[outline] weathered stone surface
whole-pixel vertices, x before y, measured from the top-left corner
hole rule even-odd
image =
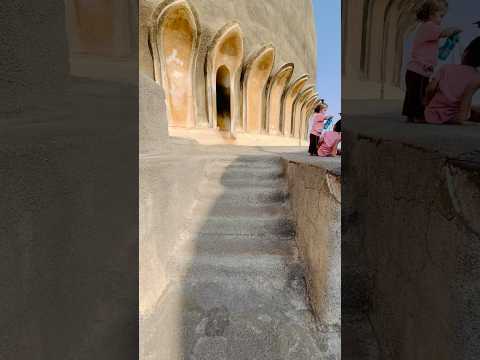
[[[312,305],[318,320],[324,325],[339,328],[340,324],[341,295],[340,242],[340,214],[341,194],[340,177],[336,171],[328,171],[330,164],[322,166],[323,159],[319,159],[314,163],[307,164],[303,159],[287,158],[286,162],[288,178],[290,199],[297,231],[296,238],[301,255],[305,262],[309,295]],[[340,164],[338,158],[334,163],[339,168]],[[325,162],[331,162],[335,159],[326,159]]]
[[[152,79],[144,74],[140,74],[139,81],[139,150],[141,154],[152,152],[159,152],[166,149],[168,141],[168,125],[166,117],[165,100],[162,88],[157,85]]]
[[[362,354],[362,359],[377,358],[375,354],[386,359],[477,359],[480,353],[478,328],[480,316],[478,279],[480,266],[479,219],[480,180],[478,126],[474,124],[458,127],[439,127],[424,125],[410,125],[384,118],[356,118],[347,122],[343,140],[344,147],[349,149],[343,157],[344,184],[342,244],[343,309],[346,313],[343,327],[347,326],[349,333],[364,328],[363,339],[345,343],[343,355],[350,359],[359,359],[357,348],[365,352],[365,338],[377,346]]]
[[[139,206],[140,216],[140,256],[139,260],[140,316],[146,316],[150,313],[168,284],[168,272],[166,268],[168,258],[174,249],[177,240],[180,236],[185,224],[185,220],[193,204],[194,198],[205,164],[205,159],[190,157],[188,153],[192,152],[192,147],[187,144],[174,144],[176,151],[180,153],[176,155],[170,147],[158,152],[142,157],[139,164],[140,172],[140,202]],[[163,143],[162,148],[166,148]]]

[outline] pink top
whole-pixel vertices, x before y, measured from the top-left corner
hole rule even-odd
[[[318,155],[323,157],[327,156],[331,156],[333,152],[336,148],[341,140],[341,134],[340,132],[330,131],[326,131],[328,132],[324,132],[322,137],[320,141],[320,145],[318,151]]]
[[[441,26],[431,21],[420,24],[415,36],[412,49],[411,59],[407,66],[407,69],[426,77],[431,77],[438,62],[439,41],[442,31]]]
[[[439,124],[448,122],[453,120],[458,113],[461,103],[463,94],[467,88],[472,82],[480,80],[480,73],[474,68],[470,66],[449,64],[441,67],[438,72],[434,75],[434,79],[439,81],[437,91],[425,111],[425,120],[430,123]]]
[[[313,134],[317,136],[320,136],[322,132],[325,118],[327,116],[323,113],[316,113],[313,117],[313,123],[311,131],[311,134]]]

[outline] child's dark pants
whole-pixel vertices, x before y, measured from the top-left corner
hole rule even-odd
[[[311,133],[310,134],[310,142],[309,149],[308,151],[310,155],[318,155],[317,150],[317,149],[319,138],[320,137]]]

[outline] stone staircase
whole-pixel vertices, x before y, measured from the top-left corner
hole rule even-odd
[[[188,223],[169,264],[169,272],[172,277],[171,286],[159,303],[156,313],[143,324],[141,359],[188,360],[273,360],[334,359],[328,350],[328,342],[317,329],[306,299],[303,268],[297,258],[294,240],[294,227],[289,218],[288,198],[282,164],[278,157],[259,153],[244,155],[215,157],[208,164]]]

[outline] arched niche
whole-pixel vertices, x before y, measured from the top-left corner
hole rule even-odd
[[[414,30],[416,24],[415,7],[415,3],[411,3],[399,2],[397,1],[389,14],[388,20],[386,23],[387,32],[388,36],[385,40],[386,49],[385,50],[385,73],[384,80],[389,83],[395,86],[400,86],[400,76],[404,54],[403,52],[406,39],[409,32]]]
[[[384,21],[389,1],[385,0],[372,0],[368,9],[369,13],[368,15],[369,21],[367,22],[368,28],[362,30],[366,32],[367,39],[366,43],[367,47],[366,58],[366,75],[369,80],[378,82],[381,80],[382,58],[382,53],[384,34]]]
[[[195,83],[195,68],[198,51],[200,32],[198,18],[195,11],[186,0],[177,0],[173,1],[165,1],[156,8],[152,15],[152,24],[149,36],[150,45],[153,56],[155,82],[161,83],[164,89],[168,121],[170,126],[187,127],[195,127],[195,98],[194,93]]]
[[[233,135],[235,131],[235,126],[240,120],[240,80],[244,53],[243,36],[239,23],[233,22],[222,27],[216,34],[208,48],[206,66],[206,89],[208,108],[208,118],[210,127],[217,128],[223,131],[228,131]]]
[[[281,112],[282,95],[293,74],[294,68],[294,63],[287,63],[280,67],[275,74],[271,76],[267,85],[267,90],[266,101],[267,103],[266,114],[267,127],[269,134],[276,135],[280,134]]]
[[[299,126],[299,130],[295,135],[295,137],[305,138],[306,134],[308,131],[308,121],[309,119],[308,114],[309,112],[312,108],[318,101],[318,93],[315,93],[308,97],[303,103],[300,111]]]
[[[347,76],[357,77],[361,71],[362,36],[362,29],[364,9],[364,2],[367,0],[361,0],[349,1],[347,0],[342,2],[342,57],[346,60],[342,62],[342,73]]]
[[[275,49],[270,45],[266,45],[250,56],[246,63],[244,68],[242,89],[243,105],[243,129],[248,132],[253,133],[259,133],[262,129],[266,129],[265,110],[266,97],[265,94],[266,86],[274,64],[275,58]]]
[[[309,76],[305,74],[300,77],[287,87],[282,97],[282,102],[281,125],[281,132],[285,135],[291,134],[293,103],[295,99],[298,95],[309,78]]]
[[[295,99],[293,105],[292,122],[291,129],[291,133],[290,135],[295,137],[298,136],[301,122],[301,113],[302,107],[304,103],[311,95],[315,93],[315,87],[312,85],[304,89]]]

